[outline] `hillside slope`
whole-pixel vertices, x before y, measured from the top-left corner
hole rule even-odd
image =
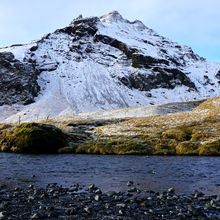
[[[131,22],[123,18],[119,13],[115,11],[101,17],[95,17],[85,18],[79,17],[73,20],[70,25],[45,36],[41,39],[25,45],[16,45],[0,49],[0,78],[7,76],[7,80],[0,81],[0,96],[5,98],[0,101],[0,121],[6,121],[29,120],[46,117],[94,111],[105,110],[171,102],[178,102],[219,96],[220,92],[220,64],[209,62],[196,54],[188,46],[182,46],[163,37],[147,27],[140,21]],[[29,75],[25,82],[24,75]],[[21,90],[25,95],[19,95]]]

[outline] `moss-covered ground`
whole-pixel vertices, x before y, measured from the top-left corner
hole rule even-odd
[[[68,137],[63,133],[61,129],[54,127],[56,126],[37,123],[24,123],[18,126],[1,126],[0,147],[1,151],[7,152],[24,153],[57,153],[58,149],[65,146],[65,142]]]

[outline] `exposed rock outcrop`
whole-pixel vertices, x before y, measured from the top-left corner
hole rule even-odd
[[[92,18],[87,18],[83,19],[83,18],[76,19],[71,22],[69,26],[62,29],[57,30],[56,32],[59,33],[66,33],[72,36],[79,37],[94,35],[98,29],[97,28],[97,23],[99,20],[99,18],[97,17],[90,17]]]
[[[142,68],[140,67],[149,68],[157,64],[162,64],[169,65],[169,61],[164,59],[157,59],[150,56],[145,56],[141,54],[134,53],[133,55],[132,53],[132,66],[136,68]]]
[[[195,90],[196,92],[196,87],[195,85],[184,73],[177,69],[172,69],[155,67],[153,70],[155,72],[151,75],[146,76],[140,73],[135,74],[131,74],[127,77],[125,76],[119,79],[122,83],[130,88],[133,88],[138,89],[142,91],[149,91],[152,89],[160,88],[173,89],[177,86],[186,85],[189,89],[190,90]]]
[[[118,49],[124,53],[128,58],[129,59],[133,57],[133,53],[134,53],[139,50],[134,48],[130,48],[124,43],[118,40],[105,35],[97,34],[94,37],[94,42],[101,42],[103,43],[111,46]]]
[[[37,82],[37,78],[38,74],[34,68],[30,63],[25,63],[15,59],[13,53],[9,52],[0,53],[0,105],[8,104],[9,105],[16,103],[22,104],[26,105],[32,103],[37,95],[40,88]]]

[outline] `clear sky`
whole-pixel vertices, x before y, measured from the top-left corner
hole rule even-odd
[[[209,60],[220,62],[220,0],[106,0],[19,0],[0,0],[0,47],[18,43],[24,43],[33,40],[38,39],[44,35],[57,29],[67,26],[71,20],[81,14],[85,17],[90,16],[100,16],[116,9],[125,18],[132,21],[136,19],[140,20],[148,27],[153,29],[161,35],[165,36],[178,43],[192,47],[195,52]]]

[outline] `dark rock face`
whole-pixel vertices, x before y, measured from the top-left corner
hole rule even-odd
[[[132,66],[136,68],[142,68],[140,67],[149,68],[156,64],[162,64],[169,65],[169,61],[162,59],[156,59],[152,57],[149,56],[145,56],[141,54],[137,54],[136,53],[132,54]]]
[[[137,52],[137,49],[126,47],[128,46],[124,43],[120,41],[118,41],[118,40],[105,35],[96,34],[94,37],[94,42],[101,42],[105,44],[107,44],[113,47],[118,49],[124,53],[128,58],[131,58],[133,53]]]
[[[29,104],[34,102],[34,97],[36,97],[38,93],[39,89],[37,82],[37,72],[31,63],[23,63],[15,59],[13,54],[9,52],[0,53],[0,97],[1,97],[0,101],[0,105],[8,104],[9,105],[16,103],[25,104]]]
[[[140,74],[135,74],[137,75],[132,74],[128,77],[123,77],[119,79],[122,83],[130,88],[134,88],[143,91],[148,91],[152,89],[161,88],[173,89],[179,85],[185,85],[191,89],[196,90],[196,86],[186,75],[186,74],[177,69],[169,69],[170,64],[178,66],[182,65],[179,62],[172,58],[168,59],[169,60],[163,59],[157,59],[150,56],[145,56],[141,54],[137,54],[138,50],[134,48],[130,48],[124,43],[108,36],[97,34],[95,34],[94,38],[94,42],[101,42],[109,45],[118,49],[124,53],[132,62],[132,66],[139,69],[140,68],[151,69],[154,74],[147,76]],[[158,67],[158,65],[163,65],[166,67]]]
[[[170,64],[180,66],[181,64],[174,59],[157,59],[150,56],[145,56],[141,54],[137,54],[138,50],[134,48],[129,48],[126,44],[108,36],[97,34],[94,37],[94,42],[101,42],[107,44],[120,50],[126,55],[128,59],[131,59],[133,67],[138,69],[143,68],[152,70],[152,75],[146,76],[142,74],[131,74],[127,77],[118,78],[123,84],[130,88],[134,88],[143,91],[150,91],[151,89],[162,88],[173,89],[177,86],[185,85],[191,89],[196,90],[196,86],[189,78],[186,74],[181,71],[177,69],[170,69],[169,66]],[[157,67],[162,64],[164,66]]]
[[[57,30],[56,32],[61,33],[66,33],[70,35],[75,36],[81,37],[86,36],[95,35],[95,34],[97,31],[98,30],[96,26],[99,19],[98,17],[93,17],[91,18],[83,19],[79,19],[73,20],[70,25],[71,26],[66,27],[62,29]]]
[[[220,69],[217,74],[216,73],[215,77],[220,80]]]
[[[147,76],[144,75],[139,73],[137,74],[132,74],[128,76],[130,77],[123,77],[118,79],[125,85],[130,88],[133,88],[138,89],[142,91],[149,91],[152,89],[160,88],[173,89],[177,86],[180,85],[184,85],[188,87],[190,88],[188,89],[196,90],[196,86],[195,85],[184,73],[177,69],[171,69],[165,68],[163,69],[158,67],[156,68],[155,66],[154,70],[154,74]]]

